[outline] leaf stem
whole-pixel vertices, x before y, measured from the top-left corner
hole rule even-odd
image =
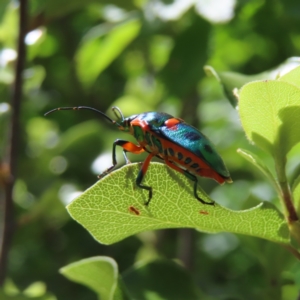
[[[278,159],[276,165],[276,170],[280,188],[281,192],[281,194],[284,206],[287,212],[287,220],[289,224],[290,224],[299,220],[293,202],[292,196],[285,172],[285,161],[282,163],[278,163],[279,161],[283,161]]]
[[[299,220],[293,201],[293,199],[289,184],[288,183],[285,170],[286,163],[286,159],[277,159],[276,161],[275,159],[276,165],[276,170],[280,188],[282,201],[286,211],[286,216],[290,231],[293,237],[297,240],[298,244],[300,244],[300,225]]]
[[[290,188],[287,182],[286,181],[284,182],[279,182],[280,188],[281,186],[282,197],[284,204],[288,213],[288,222],[289,224],[299,220],[293,203]]]

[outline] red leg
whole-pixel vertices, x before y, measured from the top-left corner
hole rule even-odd
[[[136,179],[136,182],[137,186],[143,189],[145,189],[149,191],[149,196],[148,201],[144,204],[147,206],[148,206],[151,200],[152,196],[152,187],[144,185],[141,184],[142,181],[146,173],[149,166],[149,164],[151,160],[156,154],[152,153],[150,153],[147,157],[143,163],[142,167],[141,168]]]
[[[145,151],[141,146],[137,145],[136,145],[133,143],[128,141],[118,140],[117,139],[118,143],[117,145],[122,147],[125,150],[134,154],[139,154]]]

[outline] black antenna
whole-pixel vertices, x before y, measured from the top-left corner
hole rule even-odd
[[[112,119],[102,112],[94,108],[90,107],[83,106],[79,106],[77,107],[64,107],[56,108],[52,110],[51,110],[44,114],[44,116],[46,116],[56,111],[63,110],[82,110],[80,109],[90,110],[94,111],[100,114],[112,123],[115,124],[116,124],[116,121],[112,120]]]

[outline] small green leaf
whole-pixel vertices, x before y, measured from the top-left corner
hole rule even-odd
[[[296,85],[299,89],[300,87],[300,66],[297,67],[288,73],[279,78],[279,80],[288,82],[289,83]]]
[[[117,58],[120,54],[127,46],[139,33],[141,25],[139,20],[135,19],[130,20],[112,28],[104,37],[98,37],[86,40],[84,39],[76,54],[77,70],[79,77],[83,84],[87,87],[91,86],[96,79],[103,70],[110,65],[113,60]]]
[[[151,163],[145,179],[143,183],[153,187],[153,197],[148,207],[144,205],[148,198],[148,192],[136,187],[135,180],[140,167],[139,164],[130,164],[108,175],[86,191],[70,204],[67,208],[72,217],[85,227],[98,241],[104,244],[111,244],[142,231],[169,228],[193,228],[208,232],[230,232],[250,235],[281,243],[289,243],[289,233],[287,225],[281,213],[271,203],[262,203],[255,207],[244,211],[233,211],[215,204],[215,206],[205,205],[196,200],[193,195],[193,185],[185,176],[172,170],[164,164]],[[198,194],[205,201],[212,201],[198,186]],[[237,198],[231,201],[238,201]]]
[[[213,67],[209,66],[205,66],[204,69],[208,77],[209,76],[213,76],[218,80],[222,87],[225,95],[228,99],[233,107],[237,107],[238,105],[237,97],[235,96],[234,91],[235,88],[240,88],[245,84],[251,81],[257,80],[262,78],[254,75],[252,76],[245,75],[234,72],[217,72]]]
[[[208,76],[213,76],[219,81],[222,86],[225,95],[233,106],[236,107],[238,106],[238,102],[237,98],[234,93],[234,89],[240,89],[244,85],[252,81],[260,80],[273,79],[277,79],[281,74],[285,74],[294,68],[300,65],[300,57],[291,57],[281,64],[275,68],[258,74],[250,75],[246,75],[234,72],[217,72],[213,67],[209,66],[205,66],[204,69]],[[282,81],[286,81],[295,84],[299,86],[299,71],[294,71],[296,73],[284,75],[280,78]]]
[[[276,158],[283,161],[286,155],[300,140],[300,117],[300,89],[289,83],[277,80],[253,82],[246,85],[242,88],[240,93],[239,110],[242,124],[248,138]]]
[[[74,263],[68,265],[60,269],[60,273],[62,274],[70,280],[84,285],[91,289],[97,294],[99,299],[104,300],[109,300],[113,299],[115,300],[128,299],[120,290],[118,284],[118,267],[116,263],[112,258],[108,257],[91,257],[93,258],[84,259]]]
[[[237,152],[243,157],[259,169],[270,181],[273,185],[277,192],[280,194],[280,188],[276,180],[271,172],[261,159],[258,156],[251,152],[247,150],[243,149],[238,149]]]

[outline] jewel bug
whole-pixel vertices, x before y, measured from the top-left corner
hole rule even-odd
[[[215,180],[220,184],[232,182],[230,175],[222,159],[211,142],[202,133],[192,126],[186,123],[181,118],[176,118],[166,113],[152,112],[147,112],[135,115],[125,118],[121,111],[117,106],[112,108],[117,120],[112,119],[102,112],[94,108],[82,106],[76,107],[63,107],[54,109],[46,113],[45,115],[61,110],[91,110],[96,112],[113,124],[120,130],[128,133],[134,136],[137,141],[137,144],[124,140],[118,139],[114,141],[112,152],[112,166],[103,172],[98,178],[102,178],[113,170],[117,164],[116,155],[116,146],[122,147],[126,164],[130,163],[127,156],[127,152],[138,154],[145,152],[149,153],[142,165],[136,179],[137,186],[148,191],[148,199],[144,205],[148,206],[152,198],[152,187],[142,184],[143,179],[147,171],[150,162],[153,157],[157,157],[165,162],[171,168],[183,174],[194,183],[193,189],[194,197],[203,204],[214,205],[214,202],[207,202],[200,198],[197,193],[197,185],[198,181],[197,176],[207,177]]]

